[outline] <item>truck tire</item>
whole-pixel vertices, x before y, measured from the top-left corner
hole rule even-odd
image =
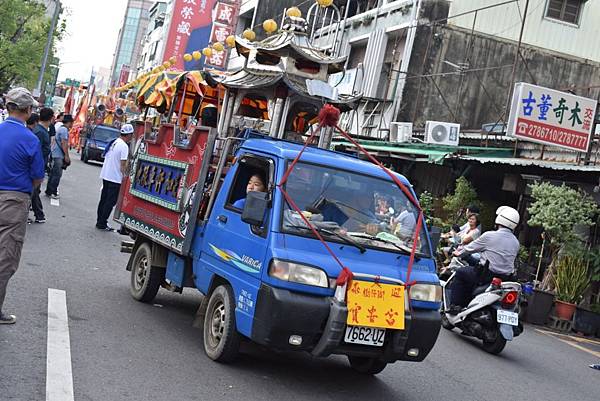
[[[506,345],[506,340],[498,330],[495,341],[483,341],[483,343],[482,348],[488,353],[496,355],[502,352]]]
[[[205,352],[210,359],[219,362],[229,362],[235,359],[239,351],[241,336],[237,331],[235,319],[235,302],[232,288],[228,285],[220,285],[211,293],[206,312],[203,327],[203,340]]]
[[[352,369],[360,373],[370,375],[374,375],[379,373],[384,370],[388,363],[378,360],[380,359],[366,357],[348,356],[349,362]]]
[[[165,269],[163,268],[152,266],[152,253],[150,244],[144,242],[138,246],[134,255],[131,271],[130,291],[133,298],[141,302],[151,302],[155,297],[161,284],[164,280]]]

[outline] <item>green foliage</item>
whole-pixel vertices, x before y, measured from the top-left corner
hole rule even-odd
[[[588,274],[588,262],[584,259],[578,256],[569,255],[561,256],[556,265],[556,273],[554,277],[554,281],[557,299],[564,302],[573,303],[578,303],[590,282]]]
[[[443,198],[443,210],[451,216],[451,220],[454,222],[461,216],[469,205],[478,204],[477,199],[477,193],[469,181],[465,177],[461,176],[456,180],[454,193],[448,195]]]
[[[11,86],[20,85],[33,88],[37,79],[51,22],[49,17],[45,15],[46,10],[42,2],[31,0],[1,0],[0,5],[0,93],[6,92]],[[60,38],[65,28],[64,22],[61,22],[55,31],[55,39]],[[51,60],[54,53],[52,50],[49,55]]]
[[[535,200],[528,209],[530,216],[528,223],[531,226],[541,226],[554,244],[565,244],[575,239],[574,225],[590,225],[593,223],[592,218],[598,209],[596,203],[586,194],[568,187],[566,185],[556,186],[546,182],[531,184],[532,196]]]

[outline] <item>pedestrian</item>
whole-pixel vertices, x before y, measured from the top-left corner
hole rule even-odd
[[[39,122],[39,114],[32,112],[30,116],[26,121],[26,126],[33,134],[33,129],[36,127]]]
[[[32,112],[32,107],[37,107],[37,103],[29,91],[24,88],[14,88],[6,94],[6,105],[9,116],[4,122],[0,123],[0,324],[14,324],[17,317],[3,313],[3,307],[8,282],[18,268],[22,247],[25,237],[31,193],[35,187],[40,185],[44,176],[44,169],[42,151],[37,137],[27,129],[25,124]]]
[[[40,141],[42,156],[44,160],[44,166],[48,165],[51,152],[49,129],[54,116],[54,111],[50,108],[42,108],[39,113],[39,123],[32,129],[33,133],[37,136]],[[39,186],[33,189],[31,204],[35,218],[34,222],[39,224],[47,222],[45,216],[43,209],[43,205],[40,198],[41,186]]]
[[[68,143],[69,131],[73,125],[73,118],[71,115],[65,114],[62,119],[62,125],[57,130],[54,143],[51,150],[52,165],[48,181],[45,192],[46,196],[57,199],[59,198],[58,189],[63,172],[71,163],[69,155]]]
[[[122,181],[126,173],[129,150],[128,144],[131,140],[134,130],[132,124],[124,124],[121,128],[119,137],[107,145],[104,163],[99,177],[103,180],[101,195],[97,210],[97,217],[96,228],[100,230],[111,231],[115,230],[108,225],[108,219],[117,201]]]

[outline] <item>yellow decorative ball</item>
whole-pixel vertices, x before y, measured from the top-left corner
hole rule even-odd
[[[224,45],[220,42],[215,42],[212,47],[215,51],[220,52],[224,51]]]
[[[176,64],[177,60],[176,56],[172,56],[169,60],[169,61],[171,64],[172,65]]]
[[[251,41],[253,41],[256,37],[256,35],[254,31],[250,29],[246,29],[243,33],[242,35],[244,39]]]
[[[333,4],[333,0],[316,0],[317,4],[322,7],[325,8],[331,6]]]
[[[206,57],[211,57],[213,53],[212,49],[208,47],[207,47],[202,50],[202,54]]]
[[[272,34],[273,32],[277,31],[278,27],[278,26],[275,20],[271,19],[268,19],[263,22],[263,28],[268,34]]]
[[[191,54],[187,53],[183,56],[184,61],[188,62],[192,61],[193,58]]]
[[[231,35],[226,38],[225,43],[230,47],[234,47],[236,42],[235,37],[234,35]]]
[[[168,69],[171,65],[172,64],[168,61],[165,62],[161,65],[166,69]]]
[[[299,18],[303,15],[302,14],[301,10],[297,7],[292,7],[287,10],[286,15],[289,17],[294,17]]]
[[[202,53],[199,51],[194,51],[192,54],[194,60],[198,61],[202,57]]]

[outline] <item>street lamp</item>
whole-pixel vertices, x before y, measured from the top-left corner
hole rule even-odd
[[[33,92],[34,97],[39,97],[41,94],[41,89],[44,75],[48,58],[50,48],[52,44],[52,40],[53,36],[61,9],[61,4],[59,0],[53,0],[56,4],[51,22],[51,25],[48,33],[47,40],[45,48],[39,75],[38,80],[36,87]]]

